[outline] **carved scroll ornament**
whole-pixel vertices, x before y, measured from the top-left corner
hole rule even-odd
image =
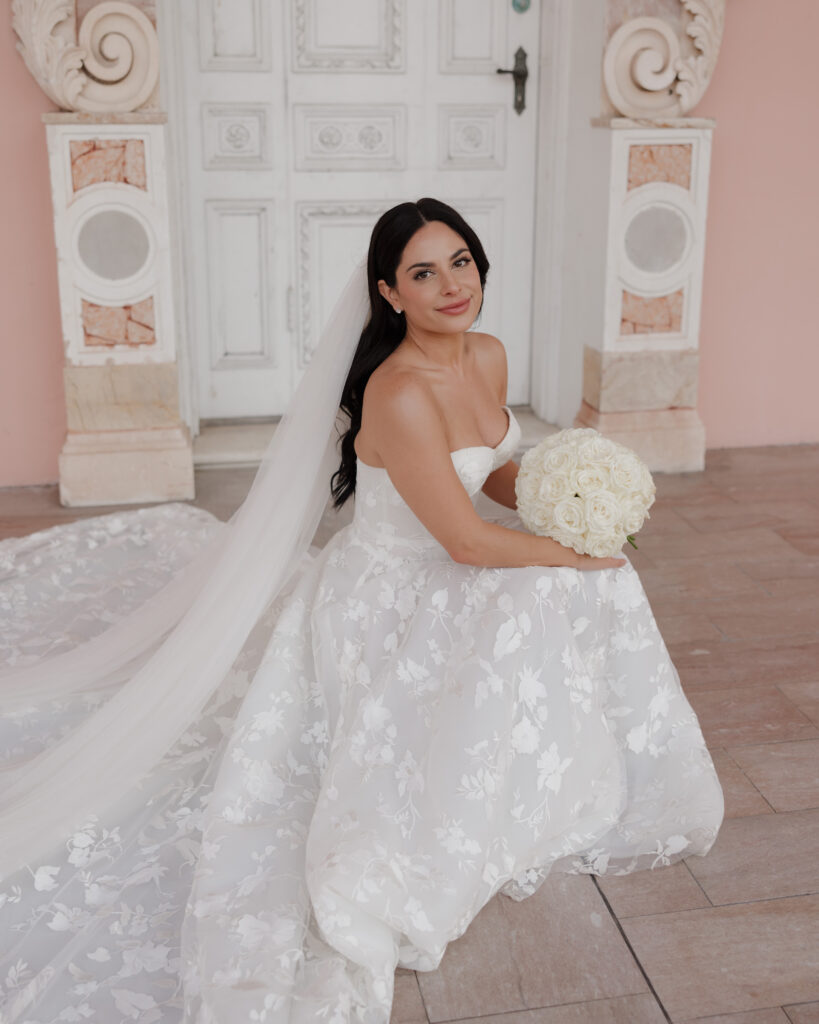
[[[614,32],[606,48],[603,65],[604,81],[609,98],[618,112],[627,117],[659,118],[683,116],[700,101],[710,81],[717,60],[724,27],[725,0],[680,0],[688,20],[685,31],[691,42],[687,46],[669,22],[657,17],[639,17],[627,21]]]
[[[100,113],[134,111],[146,102],[156,86],[159,70],[159,44],[154,26],[141,10],[121,0],[108,0],[93,7],[85,16],[77,34],[74,0],[12,0],[12,25],[19,38],[17,46],[27,66],[45,93],[63,109]]]

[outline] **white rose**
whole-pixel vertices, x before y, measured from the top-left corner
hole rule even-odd
[[[578,536],[584,532],[586,525],[583,503],[579,498],[567,497],[556,503],[554,510],[554,518],[557,527],[571,535]]]

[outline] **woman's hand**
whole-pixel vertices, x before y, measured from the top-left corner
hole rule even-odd
[[[622,557],[594,557],[587,555],[574,552],[577,563],[574,567],[579,570],[595,570],[621,567],[626,564],[626,559]]]

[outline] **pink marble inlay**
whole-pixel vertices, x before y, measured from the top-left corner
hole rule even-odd
[[[681,332],[682,320],[684,289],[680,289],[675,292],[664,296],[644,297],[623,290],[621,312],[620,335],[670,333]]]
[[[147,190],[144,141],[140,139],[94,139],[70,141],[70,154],[74,192],[93,184],[103,182],[121,182]]]
[[[89,346],[104,346],[125,345],[138,346],[154,344],[156,340],[154,329],[154,308],[153,297],[149,297],[137,303],[118,307],[98,305],[82,299],[82,319],[84,334],[84,345]]]
[[[629,149],[628,190],[634,189],[651,182],[666,182],[676,184],[688,190],[690,186],[692,157],[692,144],[631,145]]]

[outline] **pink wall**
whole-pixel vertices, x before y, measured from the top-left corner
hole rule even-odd
[[[48,482],[57,480],[57,457],[66,431],[62,376],[62,346],[45,130],[40,119],[42,112],[57,109],[39,88],[15,50],[9,6],[4,4],[0,21],[0,124],[4,135],[0,163],[0,307],[5,311],[0,336],[0,486]]]
[[[819,91],[819,65],[814,54],[819,31],[819,3],[812,0],[728,0],[725,36],[712,84],[694,114],[715,117],[701,326],[700,413],[705,425],[707,448],[720,447],[819,442],[819,344],[816,303],[819,292],[819,137],[816,108]]]
[[[705,424],[708,447],[819,442],[819,404],[814,397],[819,367],[814,308],[819,278],[819,136],[815,129],[815,105],[819,90],[819,64],[814,59],[815,40],[819,37],[819,4],[814,0],[778,0],[773,18],[771,0],[729,0],[725,38],[713,82],[696,114],[716,117],[709,209],[701,338],[700,412]],[[17,54],[7,7],[0,28],[0,121],[5,139],[0,167],[0,306],[5,314],[0,349],[0,486],[54,481],[66,424],[61,379],[62,351],[45,137],[39,114],[55,108],[41,92]]]

